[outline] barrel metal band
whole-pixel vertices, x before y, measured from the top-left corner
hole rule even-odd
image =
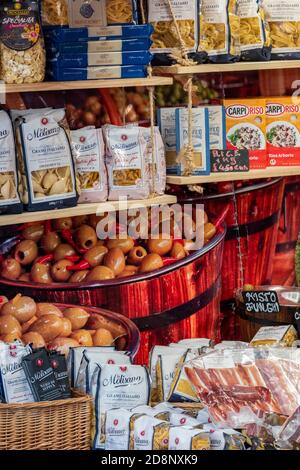
[[[264,219],[246,224],[242,224],[238,226],[229,227],[227,231],[226,237],[225,239],[226,241],[235,239],[239,236],[244,237],[258,233],[267,229],[271,227],[279,221],[280,211],[277,211],[270,216]]]
[[[281,243],[276,245],[276,253],[284,253],[295,250],[297,242],[297,240],[293,241],[290,241],[285,243]]]
[[[221,285],[221,274],[214,283],[203,293],[186,303],[160,313],[145,317],[132,318],[132,320],[141,331],[146,331],[166,327],[173,324],[188,318],[208,305],[212,301]]]

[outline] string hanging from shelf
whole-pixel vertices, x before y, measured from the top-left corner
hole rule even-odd
[[[150,196],[150,197],[154,197],[156,196],[155,189],[156,165],[155,158],[156,153],[155,136],[155,128],[154,130],[155,122],[155,93],[154,88],[155,87],[152,86],[148,87],[149,99],[150,122],[151,138],[151,147],[152,157],[151,172],[152,186],[153,190],[151,195]],[[151,65],[149,66],[148,67],[148,76],[152,78],[152,69]]]

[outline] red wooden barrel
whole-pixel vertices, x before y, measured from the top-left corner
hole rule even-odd
[[[274,258],[274,262],[272,280],[273,285],[291,286],[295,285],[296,278],[295,273],[295,249],[300,229],[300,176],[291,177],[285,178],[285,188],[280,221],[277,238],[276,253]]]
[[[253,183],[248,186],[235,190],[235,197],[233,192],[203,196],[196,195],[189,199],[185,198],[180,202],[187,202],[204,203],[206,212],[219,215],[229,203],[230,208],[226,218],[226,222],[228,229],[226,234],[222,269],[222,300],[221,305],[222,319],[221,330],[223,339],[239,339],[239,323],[233,309],[236,288],[241,287],[242,283],[261,285],[270,283],[272,272],[272,264],[275,252],[277,233],[283,196],[284,182],[282,177],[265,182]],[[241,269],[240,254],[243,258]],[[242,268],[244,280],[242,280]],[[238,240],[240,240],[240,251]]]
[[[166,344],[190,337],[205,337],[220,341],[221,267],[225,234],[224,226],[219,232],[205,247],[186,258],[160,270],[146,275],[139,275],[134,277],[88,284],[67,284],[35,285],[0,279],[4,293],[10,297],[19,292],[32,297],[36,300],[60,303],[70,303],[105,308],[123,314],[135,322],[141,332],[141,346],[136,361],[140,363],[148,363],[148,355],[152,346],[156,344]]]

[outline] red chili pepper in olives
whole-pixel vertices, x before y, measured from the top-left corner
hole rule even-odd
[[[76,244],[73,239],[73,236],[70,230],[66,229],[61,230],[61,234],[62,238],[70,244],[78,253],[83,254],[87,252],[89,250],[85,249],[79,248]]]
[[[80,260],[80,256],[76,255],[72,255],[74,256],[65,256],[64,259],[70,261],[74,262],[74,263]]]
[[[37,258],[36,259],[34,262],[34,264],[45,264],[52,261],[54,257],[54,255],[52,254],[47,254],[49,255],[45,255]]]
[[[81,260],[79,263],[69,266],[68,265],[66,269],[69,271],[79,271],[89,269],[91,268],[91,265],[85,260]]]

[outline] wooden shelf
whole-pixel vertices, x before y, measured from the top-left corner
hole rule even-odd
[[[137,208],[168,204],[173,204],[177,202],[177,198],[175,196],[163,195],[151,199],[126,201],[109,201],[104,203],[82,204],[78,205],[75,207],[56,210],[33,212],[25,212],[21,214],[11,215],[4,215],[0,216],[0,226],[28,223],[29,222],[43,221],[49,219],[57,219],[63,217],[68,217],[86,215],[96,214],[100,215],[105,212],[114,212],[122,210],[127,210],[133,208]]]
[[[280,61],[258,62],[242,62],[223,64],[203,64],[192,66],[188,66],[186,67],[178,65],[170,66],[155,67],[155,73],[165,73],[174,75],[185,74],[195,74],[225,72],[238,72],[262,70],[288,69],[295,68],[300,68],[300,60],[289,60],[285,61]]]
[[[107,88],[111,88],[141,86],[171,85],[173,83],[173,79],[169,77],[154,76],[149,78],[112,79],[94,80],[73,81],[57,82],[47,82],[23,84],[0,84],[0,93],[15,93],[28,92],[63,91],[84,89]]]
[[[300,166],[295,167],[284,167],[268,168],[264,170],[250,170],[249,172],[233,173],[213,173],[208,176],[192,176],[188,177],[178,176],[168,176],[167,181],[169,184],[182,185],[198,184],[220,182],[243,180],[285,176],[293,176],[300,175]]]

